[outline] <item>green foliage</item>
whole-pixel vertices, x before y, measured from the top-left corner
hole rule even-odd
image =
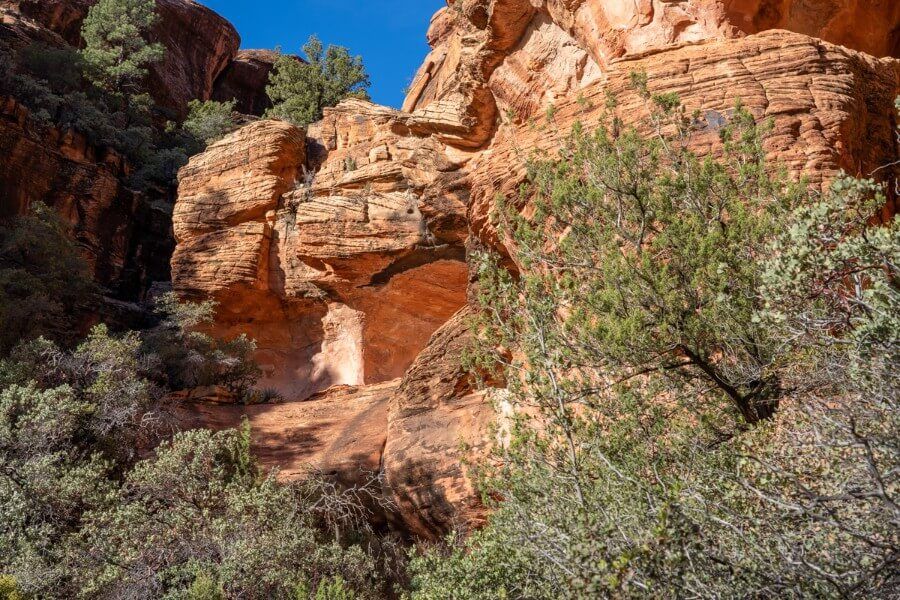
[[[0,354],[7,352],[18,342],[44,335],[60,340],[68,340],[76,330],[82,316],[83,304],[93,296],[94,288],[87,266],[67,234],[64,224],[54,212],[41,203],[34,203],[28,215],[14,218],[8,223],[0,226],[0,348]]]
[[[25,600],[19,591],[18,585],[14,577],[4,575],[0,575],[0,600]]]
[[[189,104],[189,114],[182,126],[183,130],[197,142],[196,151],[202,150],[207,145],[219,139],[235,128],[233,113],[236,101],[222,102],[192,100]]]
[[[340,575],[321,581],[316,589],[315,600],[355,600],[357,596]]]
[[[190,598],[291,597],[300,582],[309,582],[327,598],[379,598],[383,587],[367,549],[348,540],[360,538],[356,528],[365,512],[354,495],[345,495],[316,478],[287,486],[260,472],[250,452],[250,427],[215,433],[204,430],[182,432],[158,444],[173,431],[162,392],[144,376],[153,373],[156,362],[133,332],[114,337],[99,325],[83,343],[69,353],[42,339],[20,346],[0,364],[0,569],[24,596],[55,598],[88,597]],[[180,305],[171,307],[183,324],[200,323],[209,307]],[[138,462],[137,450],[156,448],[149,458]]]
[[[106,145],[116,149],[138,163],[145,160],[152,152],[155,135],[150,122],[150,101],[147,95],[136,95],[127,104],[94,86],[84,76],[85,63],[76,51],[34,44],[17,53],[9,51],[0,52],[0,90],[15,98],[29,109],[32,121],[38,125],[55,127],[63,130],[71,128],[85,135],[92,144],[100,146]]]
[[[225,596],[221,587],[215,579],[209,575],[204,573],[199,573],[195,578],[193,582],[187,591],[186,596],[187,600],[224,600]]]
[[[199,430],[181,433],[159,447],[154,458],[140,463],[128,474],[113,508],[87,514],[79,545],[90,564],[83,572],[82,593],[105,597],[179,597],[179,590],[215,598],[221,588],[224,597],[289,597],[298,579],[315,580],[340,574],[364,591],[369,586],[371,565],[359,548],[345,549],[323,538],[317,529],[309,506],[302,503],[291,487],[278,484],[273,477],[261,477],[249,455],[248,432],[232,431],[215,433]]]
[[[0,569],[14,576],[22,591],[63,590],[68,587],[68,574],[65,566],[66,552],[63,542],[72,527],[77,525],[85,510],[108,504],[112,488],[107,478],[110,465],[98,455],[92,454],[81,442],[91,415],[92,405],[78,400],[69,385],[42,391],[33,384],[6,386],[0,394],[0,529]]]
[[[129,100],[143,92],[142,85],[148,73],[148,66],[163,59],[164,50],[161,44],[149,44],[145,39],[148,31],[156,23],[155,4],[154,0],[100,0],[90,8],[82,26],[82,34],[85,44],[82,54],[89,79],[99,88],[111,96]]]
[[[209,301],[201,303],[181,302],[173,292],[159,297],[156,301],[156,312],[163,317],[161,324],[144,335],[145,352],[157,360],[158,379],[171,389],[181,389],[220,384],[241,399],[249,398],[261,374],[253,358],[256,348],[255,342],[243,334],[229,341],[217,339],[203,332],[202,327],[211,323],[214,315],[215,303]]]
[[[899,363],[898,219],[872,227],[872,218],[885,199],[874,182],[843,178],[822,198],[766,174],[757,131],[740,109],[723,131],[724,157],[700,161],[684,148],[693,122],[670,118],[682,114],[671,98],[653,96],[639,75],[635,87],[657,109],[648,127],[628,130],[618,121],[589,137],[577,131],[558,164],[537,164],[525,195],[526,212],[504,207],[497,222],[517,268],[514,277],[492,256],[479,262],[479,344],[467,358],[477,374],[499,366],[509,389],[494,396],[513,408],[494,465],[480,468],[485,499],[494,509],[488,526],[461,542],[451,540],[412,557],[411,599],[486,598],[891,597],[899,588],[900,418],[896,372]],[[759,409],[758,401],[779,410],[764,421],[743,409],[724,381]],[[756,395],[754,380],[764,381],[765,395]],[[726,418],[734,405],[741,409],[738,419]]]
[[[534,215],[527,219],[502,202],[497,224],[515,250],[513,256],[524,275],[517,281],[485,262],[484,306],[505,307],[494,332],[502,345],[524,348],[531,390],[551,384],[540,365],[572,362],[601,377],[596,386],[624,385],[631,376],[645,386],[644,374],[696,407],[697,414],[724,401],[732,404],[747,423],[772,415],[780,390],[771,370],[773,346],[766,327],[750,318],[761,305],[757,292],[762,282],[758,262],[784,208],[796,203],[803,190],[765,172],[759,131],[748,112],[737,106],[730,125],[720,131],[726,155],[720,160],[698,158],[688,147],[694,123],[666,99],[657,99],[652,126],[671,132],[664,136],[647,136],[613,118],[591,135],[576,129],[559,162],[534,162],[528,199]],[[515,306],[505,299],[513,289],[523,292]],[[559,355],[546,357],[548,343]]]
[[[266,116],[286,119],[300,126],[305,126],[320,119],[324,108],[338,104],[342,100],[349,97],[368,99],[367,89],[370,85],[370,80],[360,57],[351,57],[346,48],[328,45],[327,51],[317,37],[311,36],[303,48],[308,62],[301,62],[290,56],[280,55],[275,62],[266,91],[273,104]]]

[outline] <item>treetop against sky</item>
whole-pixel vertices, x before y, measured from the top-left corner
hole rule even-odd
[[[285,52],[298,53],[310,34],[315,33],[327,44],[346,46],[353,55],[361,55],[372,78],[371,95],[374,102],[398,108],[403,100],[404,92],[429,49],[425,37],[431,16],[446,3],[442,0],[385,0],[378,2],[367,0],[214,0],[199,0],[235,24],[241,36],[243,49],[279,47]]]

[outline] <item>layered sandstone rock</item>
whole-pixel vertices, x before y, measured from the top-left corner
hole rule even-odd
[[[718,131],[739,98],[756,117],[774,120],[766,148],[773,159],[820,186],[842,169],[861,175],[898,158],[893,98],[900,93],[900,61],[863,53],[896,54],[897,9],[893,3],[832,0],[825,9],[809,2],[733,0],[635,0],[454,0],[434,17],[428,35],[433,50],[424,63],[400,112],[358,101],[344,102],[308,131],[304,154],[288,125],[263,122],[250,125],[194,161],[185,169],[175,218],[180,244],[173,267],[176,289],[187,296],[221,300],[217,328],[223,333],[245,332],[260,339],[260,354],[269,378],[292,398],[301,398],[335,384],[363,385],[354,392],[380,394],[390,385],[387,413],[376,420],[385,430],[379,463],[404,530],[429,538],[480,523],[484,514],[465,472],[461,447],[467,444],[479,457],[489,445],[493,410],[459,365],[467,342],[465,295],[467,281],[463,247],[499,243],[487,220],[496,197],[513,195],[532,156],[552,156],[577,120],[590,127],[601,120],[609,93],[617,98],[619,116],[632,121],[647,113],[644,101],[630,86],[632,72],[646,72],[651,92],[673,92],[701,116],[695,146],[701,153],[718,151]],[[876,22],[868,36],[845,24],[847,15]],[[369,456],[370,441],[360,442],[360,455]],[[896,179],[897,172],[882,168],[878,176]],[[288,447],[276,462],[294,460]],[[379,384],[400,376],[400,384]]]
[[[96,148],[82,135],[72,130],[62,131],[51,127],[35,126],[27,109],[11,98],[0,97],[0,208],[0,220],[25,213],[32,204],[39,201],[53,208],[68,225],[93,273],[95,281],[117,297],[136,298],[154,281],[166,280],[169,275],[169,259],[175,243],[169,232],[171,202],[153,201],[123,185],[131,171],[124,158],[108,148]]]
[[[631,85],[631,73],[646,72],[651,93],[676,93],[688,110],[698,110],[709,124],[706,131],[698,133],[694,142],[701,152],[718,147],[717,128],[726,122],[738,99],[760,120],[772,119],[774,127],[765,144],[773,164],[782,163],[796,176],[805,175],[814,186],[826,183],[842,169],[850,173],[867,174],[894,161],[898,151],[893,100],[900,92],[900,60],[880,59],[802,35],[781,31],[771,31],[748,37],[690,45],[614,60],[607,68],[603,80],[572,82],[567,94],[552,94],[546,91],[554,76],[538,70],[527,71],[517,67],[530,59],[514,51],[495,72],[495,101],[507,114],[488,150],[472,162],[470,225],[479,233],[486,223],[496,192],[512,193],[525,175],[526,159],[555,151],[576,121],[589,127],[596,124],[605,112],[607,93],[618,100],[617,114],[631,122],[647,114],[647,105]],[[518,92],[524,88],[539,92],[524,96]],[[889,169],[882,176],[896,177]]]
[[[438,538],[451,531],[465,531],[482,524],[485,512],[464,465],[464,461],[474,462],[485,457],[490,441],[490,424],[494,419],[494,409],[481,392],[475,390],[473,378],[462,366],[463,354],[472,340],[468,325],[469,309],[463,309],[438,330],[407,372],[391,400],[385,449],[382,463],[388,490],[407,531],[426,538]]]
[[[187,297],[212,297],[220,303],[217,329],[223,333],[246,332],[257,340],[267,385],[274,385],[291,397],[302,397],[336,384],[376,383],[400,377],[434,331],[465,303],[466,270],[463,254],[465,200],[450,192],[457,183],[459,166],[447,158],[437,140],[413,135],[396,112],[355,100],[328,111],[324,120],[309,131],[309,162],[303,132],[282,122],[262,121],[248,125],[195,157],[181,173],[179,199],[173,219],[178,245],[172,264],[175,289]]]
[[[125,168],[124,160],[113,152],[98,153],[83,137],[72,131],[37,130],[31,126],[28,111],[11,98],[2,98],[0,102],[0,154],[3,158],[0,174],[0,218],[23,214],[33,202],[41,201],[54,208],[72,228],[75,238],[83,248],[97,280],[104,285],[113,281],[124,268],[133,226],[133,217],[137,202],[133,194],[121,186],[119,179]]]

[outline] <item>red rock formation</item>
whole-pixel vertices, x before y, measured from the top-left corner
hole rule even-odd
[[[260,358],[267,375],[266,385],[274,385],[291,397],[302,397],[336,384],[376,383],[400,377],[432,333],[465,302],[466,271],[462,250],[465,203],[448,192],[438,197],[434,189],[453,185],[455,165],[445,157],[434,139],[412,136],[394,111],[356,100],[326,113],[325,120],[310,131],[310,160],[320,167],[314,175],[305,167],[304,135],[291,125],[270,121],[253,123],[217,143],[192,161],[181,174],[179,199],[173,219],[178,246],[172,264],[175,289],[189,297],[212,297],[220,302],[218,325],[220,332],[245,332],[259,341]]]
[[[877,57],[890,56],[900,59],[900,3],[890,0],[825,0],[817,3],[799,0],[725,0],[726,13],[730,22],[748,35],[771,29],[784,29],[821,38],[827,41],[864,52]]]
[[[466,340],[464,311],[450,318],[462,304],[466,278],[459,254],[472,235],[496,243],[487,218],[497,194],[512,194],[525,175],[525,161],[535,153],[554,153],[574,122],[597,123],[609,92],[617,97],[621,116],[637,120],[647,109],[628,83],[632,72],[647,72],[652,92],[676,92],[688,108],[699,110],[710,127],[696,139],[699,151],[717,151],[717,128],[739,98],[758,118],[772,117],[775,128],[766,143],[771,157],[820,186],[841,169],[863,174],[898,158],[893,98],[900,93],[900,61],[863,53],[896,54],[897,3],[830,0],[826,8],[809,2],[734,0],[635,0],[453,0],[433,18],[427,38],[434,48],[418,73],[401,113],[354,100],[342,104],[309,129],[305,163],[293,143],[285,144],[287,125],[253,123],[186,169],[176,219],[180,245],[173,265],[177,289],[188,296],[221,298],[223,312],[218,328],[260,337],[271,380],[298,398],[335,383],[368,384],[403,376],[391,396],[380,463],[406,530],[427,537],[479,523],[483,513],[461,466],[460,442],[484,449],[493,413],[458,365]],[[279,149],[280,167],[255,171],[252,148],[267,148],[275,142],[290,147],[293,163]],[[874,25],[866,32],[848,25],[848,16]]]
[[[202,403],[184,403],[179,411],[183,426],[187,428],[205,427],[218,430],[239,427],[245,417],[251,424],[253,451],[265,470],[278,469],[280,478],[287,480],[298,479],[314,471],[328,475],[349,478],[342,481],[347,484],[357,484],[379,472],[386,437],[389,400],[400,382],[390,382],[362,387],[346,386],[334,388],[303,401],[245,406]]]
[[[137,203],[133,194],[121,186],[119,179],[126,167],[122,158],[111,152],[100,154],[86,142],[85,138],[71,131],[37,130],[31,126],[27,110],[12,99],[0,99],[0,154],[3,158],[0,170],[0,218],[24,213],[33,201],[42,201],[52,207],[72,226],[75,238],[83,248],[97,280],[104,285],[116,279],[125,265],[134,222],[133,218]]]
[[[261,116],[272,104],[266,93],[269,75],[278,56],[277,51],[267,50],[240,50],[234,58],[217,78],[213,88],[212,99],[218,101],[236,101],[235,110],[243,114]],[[291,58],[301,61],[299,57],[291,56]]]
[[[630,120],[647,113],[643,101],[629,84],[631,72],[646,72],[652,93],[676,92],[690,111],[695,109],[717,121],[724,119],[738,99],[759,119],[773,118],[774,129],[765,144],[772,161],[786,165],[795,175],[805,174],[814,185],[826,182],[841,169],[862,175],[893,161],[898,153],[895,135],[896,117],[892,101],[900,92],[900,60],[878,59],[806,36],[782,31],[772,31],[744,38],[714,41],[619,59],[609,64],[603,80],[573,82],[567,94],[552,94],[545,89],[557,83],[553,74],[538,70],[526,73],[514,67],[529,59],[512,54],[492,79],[498,104],[508,116],[493,139],[491,149],[471,163],[472,187],[470,225],[481,232],[497,190],[512,192],[525,175],[525,161],[533,152],[554,151],[576,120],[590,127],[602,115],[606,94],[611,91],[619,103],[619,114]],[[718,138],[713,130],[698,139],[699,146],[716,147]],[[536,91],[524,97],[518,91],[524,88]]]
[[[463,465],[464,459],[472,460],[484,456],[490,441],[490,424],[494,419],[493,407],[485,400],[484,393],[475,391],[472,379],[462,366],[462,355],[471,341],[467,320],[471,312],[464,308],[438,330],[407,372],[391,399],[386,444],[382,461],[388,492],[393,499],[406,530],[425,538],[438,538],[453,530],[467,530],[483,522],[485,511]]]
[[[187,103],[193,99],[209,99],[212,93],[213,83],[218,75],[236,55],[240,42],[237,32],[230,23],[208,8],[192,0],[156,0],[159,20],[149,36],[150,41],[162,43],[166,50],[164,60],[159,64],[152,66],[148,86],[156,102],[179,116],[185,116]],[[67,43],[76,47],[81,45],[80,31],[82,22],[94,0],[0,0],[0,7],[12,18],[25,19],[60,36]]]

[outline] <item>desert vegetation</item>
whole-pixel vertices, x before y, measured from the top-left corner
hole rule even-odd
[[[519,203],[501,203],[494,220],[517,268],[511,272],[489,251],[479,257],[479,340],[468,359],[475,373],[498,373],[509,383],[500,396],[516,408],[494,463],[477,465],[486,499],[494,508],[488,527],[463,540],[453,539],[413,558],[411,598],[784,597],[890,597],[899,590],[898,465],[900,461],[897,397],[900,221],[876,222],[886,196],[874,181],[841,177],[822,195],[786,178],[764,160],[765,125],[757,125],[739,105],[720,132],[724,156],[701,158],[691,151],[691,139],[708,124],[685,111],[674,96],[651,96],[639,75],[634,81],[653,110],[651,120],[631,127],[621,123],[611,101],[606,123],[596,131],[576,130],[558,159],[534,161]]]
[[[197,391],[263,410],[288,399],[265,384],[256,340],[216,326],[218,304],[174,285],[143,290],[140,328],[105,314],[108,291],[94,280],[79,239],[71,233],[65,211],[34,200],[0,222],[0,600],[51,598],[145,599],[442,600],[651,598],[896,598],[900,593],[900,217],[890,214],[897,193],[879,179],[841,174],[816,187],[766,156],[772,125],[737,102],[727,114],[692,112],[675,93],[655,93],[646,74],[632,74],[630,95],[644,110],[627,116],[614,95],[549,153],[514,146],[509,153],[528,153],[527,176],[518,191],[483,201],[489,216],[478,233],[466,213],[476,171],[456,173],[477,143],[463,136],[486,113],[507,136],[543,134],[575,106],[549,103],[521,117],[513,110],[455,112],[446,98],[490,96],[478,78],[501,59],[496,38],[473,53],[459,49],[463,84],[447,93],[439,63],[430,64],[438,122],[388,111],[348,117],[359,129],[334,121],[335,145],[347,144],[329,175],[354,181],[354,196],[314,195],[315,162],[296,158],[317,143],[284,123],[266,123],[291,143],[269,144],[265,131],[209,169],[215,193],[196,194],[209,219],[192,225],[211,281],[235,276],[234,295],[249,305],[282,255],[269,250],[278,235],[300,236],[303,225],[330,221],[314,235],[289,259],[322,277],[302,282],[302,308],[341,305],[307,322],[340,331],[344,312],[360,330],[368,314],[336,301],[329,286],[365,261],[379,266],[365,287],[375,288],[450,256],[466,253],[468,304],[450,320],[472,313],[466,332],[440,328],[401,380],[383,382],[329,450],[379,465],[369,481],[351,485],[332,472],[295,471],[289,481],[256,460],[250,421],[231,429],[191,429],[184,397]],[[255,116],[235,114],[236,101],[192,100],[179,115],[155,104],[150,83],[167,50],[151,36],[159,18],[154,0],[97,0],[80,26],[81,47],[34,43],[0,54],[0,93],[27,107],[29,128],[76,132],[125,159],[126,198],[169,194],[187,160]],[[311,36],[299,57],[252,51],[273,107],[263,116],[307,127],[344,98],[367,98],[370,79],[361,58]],[[468,502],[479,527],[461,527],[443,539],[423,539],[456,524],[455,502],[470,501],[455,471],[419,448],[474,414],[481,400],[494,403],[494,428],[463,466],[482,502]],[[372,251],[371,238],[407,235],[399,225],[415,223],[414,245]],[[455,2],[450,11],[479,25],[459,39],[469,43],[481,34],[489,16]],[[455,350],[471,337],[461,364],[437,365],[442,343]],[[502,160],[503,146],[488,147],[474,162]],[[262,335],[303,336],[278,321]],[[355,440],[367,435],[381,448],[356,453]],[[433,403],[452,415],[420,419]],[[581,115],[595,110],[591,99],[579,94]],[[282,318],[307,318],[296,303]],[[353,137],[366,137],[373,147],[352,147]],[[258,148],[267,148],[258,162],[243,161]]]
[[[302,47],[306,60],[302,61],[282,53],[276,61],[266,91],[274,106],[266,112],[266,116],[285,119],[300,126],[304,126],[321,119],[323,108],[337,105],[342,99],[352,97],[369,100],[367,90],[370,85],[370,78],[359,56],[351,56],[346,47],[330,45],[326,48],[314,34]]]

